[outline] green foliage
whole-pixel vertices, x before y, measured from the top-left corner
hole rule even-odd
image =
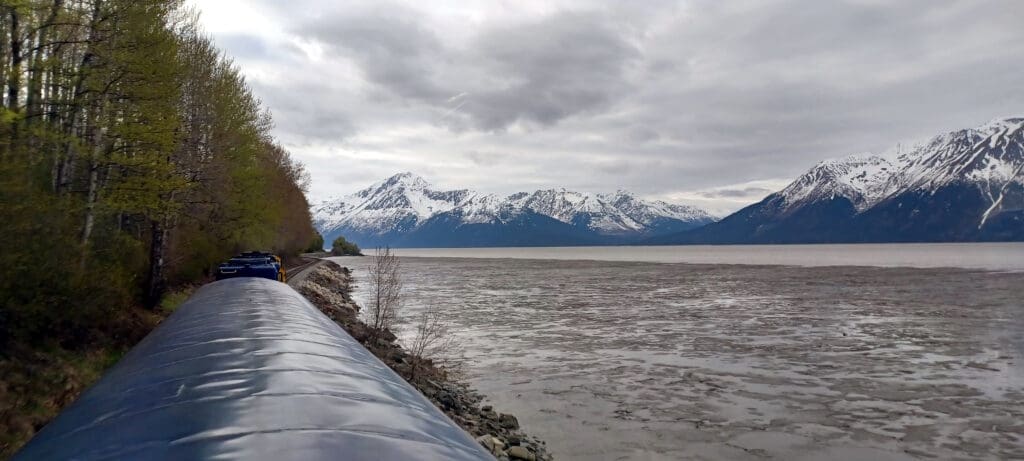
[[[268,248],[282,255],[296,255],[316,239],[305,195],[308,175],[270,135],[271,120],[234,65],[201,33],[195,15],[181,9],[181,0],[0,0],[0,365],[0,428],[0,459],[5,458],[150,329],[188,296],[188,287],[208,279],[217,262],[247,248]],[[148,311],[137,307],[144,302],[156,308]]]
[[[317,232],[304,251],[304,252],[309,253],[316,253],[324,251],[324,240],[322,235]]]
[[[78,345],[94,339],[95,329],[81,326],[101,324],[112,309],[130,304],[134,290],[130,273],[142,269],[131,266],[138,249],[137,242],[111,241],[109,246],[118,248],[116,254],[107,247],[97,255],[98,264],[94,267],[83,267],[79,264],[84,250],[78,243],[78,230],[74,202],[60,199],[32,184],[32,165],[19,162],[0,163],[0,217],[4,238],[0,239],[0,344],[5,340],[34,341],[57,337],[67,344]]]
[[[348,242],[344,237],[340,236],[332,242],[332,249],[331,253],[336,256],[362,256],[361,251],[357,245],[351,242]]]
[[[0,345],[56,338],[70,346],[90,341],[107,333],[107,318],[136,303],[158,301],[165,286],[180,286],[208,279],[217,262],[245,248],[267,248],[285,256],[306,250],[315,236],[305,196],[306,173],[270,135],[271,121],[237,69],[200,30],[196,19],[175,0],[95,0],[84,2],[21,0],[0,5],[0,142],[0,310]]]
[[[6,108],[0,107],[0,124],[6,125],[10,125],[16,122],[21,118],[21,114],[15,111],[10,110]]]
[[[190,297],[194,291],[194,287],[184,287],[184,288],[174,291],[166,293],[161,301],[159,305],[159,309],[162,313],[169,314],[173,312]]]
[[[99,378],[103,372],[118,361],[129,348],[122,346],[109,346],[84,350],[68,350],[52,345],[35,349],[24,358],[0,360],[0,392],[7,399],[0,399],[0,421],[0,459],[7,459],[41,427],[54,417],[63,407],[75,399],[79,393]]]

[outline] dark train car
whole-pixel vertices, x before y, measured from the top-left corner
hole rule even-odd
[[[428,400],[288,285],[257,278],[237,278],[208,284],[200,289],[13,457],[14,461],[85,460],[176,460],[231,459],[253,461],[303,460],[322,461],[447,460],[459,461],[494,460],[492,456]]]

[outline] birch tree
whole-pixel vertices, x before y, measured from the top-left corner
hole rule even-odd
[[[199,281],[218,261],[244,248],[263,248],[288,254],[303,250],[315,237],[304,192],[309,180],[302,167],[271,137],[272,119],[232,61],[221,53],[199,27],[197,14],[177,0],[0,0],[0,235],[0,303],[0,344],[6,331],[61,328],[100,322],[116,307],[137,303],[155,305],[167,285]]]

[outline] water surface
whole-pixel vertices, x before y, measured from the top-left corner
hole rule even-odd
[[[560,247],[396,249],[396,254],[413,257],[448,257],[622,261],[672,263],[834,266],[919,267],[923,268],[946,267],[1024,271],[1024,242],[1016,243],[870,244],[774,245],[739,245],[643,246]]]
[[[501,409],[516,414],[529,431],[546,439],[560,460],[609,459],[1008,459],[1024,457],[1024,273],[941,268],[821,267],[714,264],[655,264],[643,262],[547,259],[403,257],[408,317],[427,304],[447,311],[468,358],[470,380]],[[362,277],[369,259],[338,258]],[[587,249],[557,249],[558,257]],[[536,255],[552,249],[514,249]],[[921,263],[921,259],[893,257],[893,261]],[[1014,262],[993,264],[993,268],[1012,269]],[[1020,249],[1012,244],[1004,255]],[[934,261],[952,261],[947,254]]]

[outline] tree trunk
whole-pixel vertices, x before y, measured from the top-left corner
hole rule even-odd
[[[9,50],[5,44],[4,46],[0,47],[0,84],[6,85],[8,74],[8,67],[9,59],[8,52]],[[9,37],[9,31],[6,17],[4,20],[0,20],[0,37]],[[4,7],[0,13],[0,15],[9,16],[7,9],[12,7]],[[4,95],[0,93],[0,107],[6,107],[4,104]]]
[[[10,17],[10,49],[11,53],[9,74],[7,82],[7,86],[8,109],[15,113],[18,109],[20,85],[22,55],[21,50],[21,41],[19,27],[19,19],[16,8],[11,7],[9,15]],[[9,142],[12,147],[17,143],[19,136],[19,130],[18,123],[11,123]]]
[[[99,166],[94,159],[89,162],[89,175],[85,218],[81,235],[81,244],[83,247],[82,261],[83,267],[88,254],[87,247],[93,229],[95,218],[95,205],[97,200],[99,180]]]
[[[18,109],[22,57],[21,54],[21,43],[19,27],[19,17],[15,8],[12,7],[9,12],[10,20],[10,41],[11,59],[10,72],[8,78],[7,98],[8,108],[13,111]]]
[[[98,41],[97,26],[100,14],[99,1],[95,4],[90,22],[88,39],[81,62],[78,68],[75,83],[69,96],[67,120],[65,134],[67,138],[60,161],[60,166],[57,170],[57,175],[54,179],[54,190],[59,193],[66,193],[71,183],[71,176],[74,172],[76,157],[73,140],[78,131],[84,104],[82,100],[85,93],[84,88],[87,73],[91,70],[95,57],[92,46]]]
[[[104,128],[100,125],[101,115],[105,108],[105,101],[101,100],[92,124],[92,136],[93,149],[89,164],[89,175],[86,199],[86,213],[81,236],[81,243],[83,250],[82,263],[83,267],[88,254],[87,248],[95,220],[95,207],[98,197],[99,185],[99,160],[104,157],[105,152],[104,145]]]
[[[38,117],[40,100],[42,96],[41,90],[42,80],[40,67],[44,58],[44,48],[42,44],[46,34],[46,29],[39,29],[35,39],[29,39],[29,50],[27,58],[27,71],[28,77],[27,81],[25,107],[26,123],[33,123],[35,117]]]
[[[157,220],[151,220],[151,232],[152,236],[150,248],[149,269],[146,281],[146,286],[145,303],[147,307],[152,308],[156,306],[159,302],[164,290],[164,264],[167,242],[167,226],[164,218]]]
[[[29,59],[29,78],[26,99],[26,112],[28,123],[40,123],[42,120],[35,120],[43,115],[43,103],[44,67],[49,67],[49,64],[43,65],[48,57],[49,43],[52,29],[64,0],[55,0],[52,5],[46,21],[37,30],[37,37],[34,48]]]

